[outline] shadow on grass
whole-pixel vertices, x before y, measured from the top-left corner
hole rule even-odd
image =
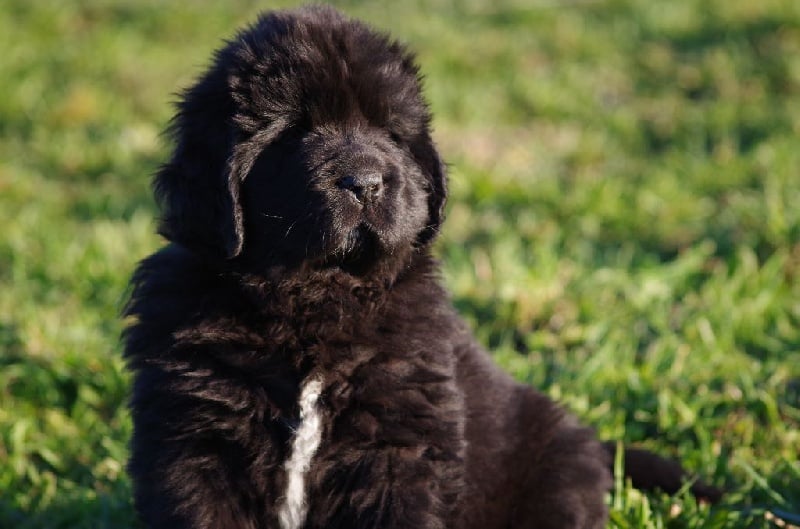
[[[102,494],[92,498],[82,497],[76,494],[68,494],[56,498],[46,507],[33,513],[20,510],[5,500],[0,500],[0,527],[19,529],[141,529],[141,525],[137,520],[128,495],[116,494]]]

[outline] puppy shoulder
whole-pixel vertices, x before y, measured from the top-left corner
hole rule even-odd
[[[174,332],[209,302],[203,300],[224,280],[222,275],[210,264],[179,245],[170,244],[140,262],[131,280],[130,296],[123,312],[128,324],[123,336],[126,343],[126,356],[135,357],[154,347],[164,347]]]
[[[207,291],[210,284],[216,281],[219,275],[209,263],[178,244],[169,244],[140,262],[131,279],[131,301],[125,310],[125,315],[134,315],[145,306],[168,302],[176,298],[189,299],[196,297],[203,289]]]

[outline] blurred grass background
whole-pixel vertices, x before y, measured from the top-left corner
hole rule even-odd
[[[642,496],[619,482],[612,497],[610,527],[687,528],[800,526],[800,3],[795,0],[598,0],[576,1],[525,0],[336,1],[335,5],[388,31],[418,51],[441,151],[452,167],[449,218],[438,247],[456,304],[504,368],[560,400],[607,438],[624,439],[682,459],[688,467],[729,490],[722,505],[711,508],[686,497]],[[163,243],[153,234],[156,211],[148,188],[150,176],[170,147],[160,135],[169,118],[174,94],[201,72],[213,49],[260,10],[289,2],[201,2],[0,0],[0,524],[0,528],[136,528],[124,466],[131,423],[125,407],[128,380],[120,355],[118,314],[134,264]]]

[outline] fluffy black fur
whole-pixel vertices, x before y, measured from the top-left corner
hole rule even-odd
[[[327,7],[268,13],[218,51],[212,68],[184,94],[173,128],[176,144],[173,156],[155,177],[155,189],[163,210],[160,232],[172,243],[140,264],[127,314],[133,321],[126,333],[126,357],[136,377],[131,405],[135,427],[129,468],[134,481],[136,507],[148,528],[277,528],[276,506],[287,485],[283,468],[299,418],[298,391],[309,376],[322,379],[323,436],[307,477],[308,528],[600,528],[607,517],[603,497],[610,485],[609,456],[590,430],[580,426],[547,398],[517,383],[494,366],[458,318],[439,282],[429,246],[441,224],[446,193],[445,171],[430,137],[429,117],[411,55],[400,45]]]

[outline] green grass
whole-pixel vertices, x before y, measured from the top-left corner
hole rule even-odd
[[[449,219],[438,247],[454,301],[499,362],[515,376],[559,399],[606,438],[624,439],[682,459],[688,467],[729,490],[721,506],[697,505],[689,496],[643,496],[619,480],[609,500],[612,528],[703,528],[800,526],[800,58],[800,4],[794,0],[592,0],[569,2],[526,0],[435,0],[379,3],[341,2],[337,5],[410,43],[418,52],[435,118],[436,137],[451,168]],[[168,121],[173,95],[201,71],[214,47],[260,8],[256,2],[60,2],[5,0],[0,3],[0,333],[0,528],[136,528],[124,466],[131,421],[125,408],[129,380],[120,357],[118,314],[134,263],[163,243],[153,234],[155,210],[148,188],[149,177],[169,149],[160,133]]]

